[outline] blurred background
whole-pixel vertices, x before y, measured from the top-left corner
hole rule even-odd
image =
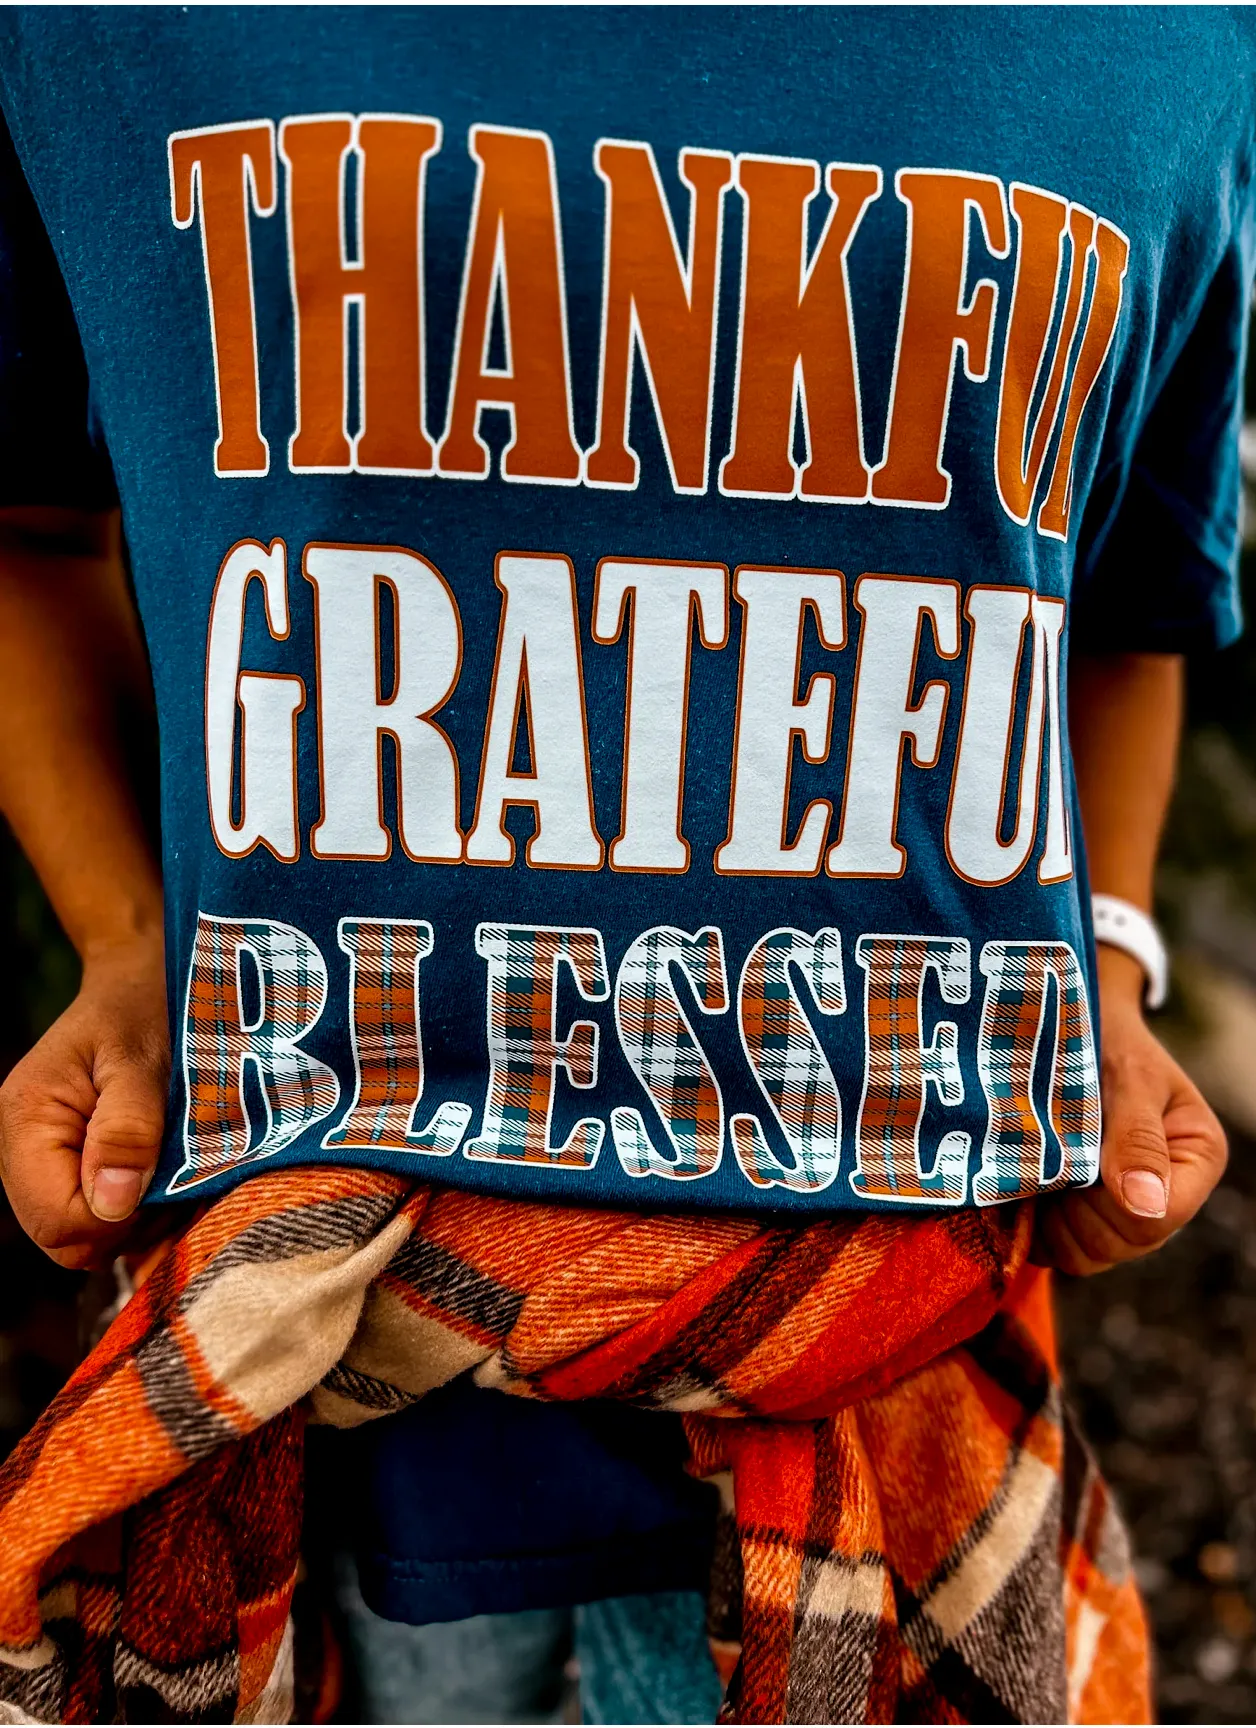
[[[1256,629],[1250,638],[1192,671],[1189,725],[1159,883],[1160,915],[1174,952],[1174,994],[1158,1028],[1223,1117],[1231,1135],[1231,1168],[1200,1218],[1151,1259],[1088,1281],[1058,1281],[1063,1353],[1070,1395],[1130,1523],[1159,1652],[1159,1719],[1172,1723],[1256,1723]],[[28,1243],[0,1198],[0,1456],[19,1438],[79,1360],[82,1278],[59,1270]],[[72,998],[78,967],[31,871],[0,826],[0,1071],[5,1073]],[[1256,619],[1256,374],[1254,367],[1244,447],[1245,510],[1244,585],[1249,618]]]

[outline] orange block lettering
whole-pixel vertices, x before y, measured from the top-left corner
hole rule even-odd
[[[821,239],[809,264],[806,257],[807,207],[821,183],[818,163],[800,160],[740,157],[736,182],[746,204],[741,321],[737,375],[734,448],[721,470],[721,492],[756,496],[864,500],[869,487],[861,433],[859,385],[847,279],[847,253],[868,204],[881,193],[880,169],[831,163],[826,176],[832,203]],[[791,458],[795,418],[800,397],[810,459],[800,471]]]
[[[478,433],[480,413],[485,406],[509,409],[514,433],[501,461],[504,479],[575,485],[580,480],[581,458],[573,433],[557,188],[551,141],[542,133],[477,125],[470,132],[470,150],[480,167],[469,237],[454,362],[448,426],[437,456],[441,474],[483,479],[489,474],[489,449]],[[488,368],[492,315],[499,301],[507,355],[504,368]]]
[[[1093,242],[1096,261],[1091,299],[1078,355],[1071,377],[1048,495],[1038,514],[1038,530],[1046,536],[1063,539],[1068,537],[1072,498],[1073,465],[1077,436],[1085,407],[1108,357],[1120,313],[1129,255],[1129,239],[1107,221],[1098,221]]]
[[[293,470],[427,473],[433,468],[433,452],[423,428],[423,311],[421,282],[423,194],[426,161],[440,146],[440,123],[426,118],[319,116],[285,120],[280,130],[280,150],[288,170],[288,223],[296,334],[297,426],[289,448]],[[348,368],[346,303],[353,300],[361,306],[361,430],[352,449],[346,427]],[[358,166],[357,260],[346,261],[343,176],[352,149]]]
[[[988,251],[999,258],[1008,254],[1008,231],[1002,184],[994,177],[938,170],[901,170],[896,177],[896,194],[908,207],[907,264],[885,456],[872,478],[872,497],[881,502],[944,509],[950,497],[951,475],[941,464],[958,347],[963,347],[966,377],[975,382],[984,381],[988,372],[997,289],[994,282],[984,278],[974,286],[967,301],[969,211],[976,211]]]
[[[1096,223],[1092,213],[1050,193],[1020,185],[1010,187],[1010,203],[1019,233],[1016,272],[1002,368],[996,442],[996,480],[1001,503],[1015,522],[1027,523],[1060,403],[1071,345],[1077,326],[1085,280],[1087,254]],[[1030,408],[1046,361],[1051,326],[1065,264],[1063,243],[1067,223],[1069,243],[1065,296],[1054,350],[1038,413],[1030,430]]]
[[[210,315],[219,430],[214,456],[217,475],[265,474],[269,466],[269,448],[261,433],[256,334],[249,228],[250,203],[257,215],[271,215],[276,207],[274,126],[268,121],[172,133],[168,141],[172,218],[177,228],[190,228],[198,208]]]
[[[691,208],[688,265],[682,261],[650,145],[603,140],[596,145],[595,165],[606,186],[607,208],[605,274],[597,441],[587,460],[586,477],[591,485],[632,489],[638,483],[639,459],[627,442],[634,340],[647,374],[675,491],[704,493],[707,483],[723,196],[732,174],[731,155],[688,149],[680,154],[680,176],[690,189]]]

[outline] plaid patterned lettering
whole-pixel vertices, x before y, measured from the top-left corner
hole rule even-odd
[[[463,1147],[466,1158],[589,1169],[596,1163],[606,1128],[597,1118],[581,1119],[561,1147],[550,1144],[554,1069],[563,1065],[573,1086],[589,1089],[596,1084],[598,1027],[588,1020],[573,1023],[565,1039],[558,1039],[555,997],[559,964],[568,965],[585,1000],[605,1000],[610,990],[602,935],[594,929],[537,928],[485,923],[476,927],[476,950],[488,962],[488,1006],[489,1086],[480,1133]]]
[[[865,971],[866,1068],[856,1135],[856,1169],[850,1185],[858,1195],[925,1204],[961,1204],[965,1196],[970,1135],[957,1131],[940,1137],[933,1171],[926,1176],[921,1161],[920,1127],[924,1111],[926,1084],[932,1084],[943,1104],[953,1107],[963,1102],[964,1088],[957,1056],[958,1031],[953,1021],[938,1021],[930,1044],[923,1043],[922,1018],[926,974],[933,970],[944,1002],[959,1005],[969,998],[970,951],[967,939],[946,937],[862,935],[856,943],[856,958]]]
[[[350,959],[351,1034],[357,1079],[354,1100],[340,1124],[323,1138],[323,1148],[352,1147],[406,1151],[441,1156],[453,1154],[473,1114],[469,1105],[449,1100],[441,1104],[424,1130],[413,1126],[425,1083],[420,1026],[419,963],[433,948],[432,926],[424,921],[343,918],[338,927],[338,943]]]
[[[166,1192],[185,1190],[226,1170],[274,1155],[335,1109],[340,1089],[334,1071],[297,1044],[314,1027],[325,1005],[328,983],[325,962],[316,944],[302,930],[270,919],[232,920],[199,913],[188,979],[182,1045],[186,1101],[183,1163]],[[268,1116],[265,1130],[256,1141],[245,1101],[243,1081],[245,1061],[254,1062]],[[241,999],[241,954],[250,954],[259,974],[261,1005],[259,1019],[247,1026]]]
[[[824,928],[813,937],[786,927],[768,933],[752,948],[743,968],[739,991],[739,1015],[742,1044],[758,1082],[795,1158],[791,1168],[771,1150],[758,1120],[750,1114],[736,1114],[729,1123],[734,1151],[744,1175],[757,1187],[781,1186],[802,1191],[822,1191],[836,1179],[841,1159],[841,1103],[832,1071],[791,981],[791,964],[804,975],[821,1014],[843,1014],[846,1004],[840,933]]]
[[[629,946],[616,976],[615,1019],[626,1057],[656,1106],[672,1150],[670,1158],[655,1148],[639,1110],[622,1106],[611,1110],[612,1135],[623,1169],[632,1177],[657,1176],[681,1180],[697,1179],[713,1172],[721,1161],[724,1133],[724,1110],[721,1092],[677,996],[669,971],[673,963],[682,967],[705,1013],[725,1012],[729,1002],[721,931],[709,926],[693,936],[673,927],[657,927],[642,934]]]
[[[972,1188],[976,1203],[986,1205],[1096,1180],[1099,1169],[1101,1119],[1098,1068],[1084,975],[1072,946],[1062,942],[1004,942],[988,942],[981,951],[980,969],[988,980],[978,1036],[977,1064],[989,1110],[981,1164]],[[1060,1170],[1048,1181],[1045,1176],[1046,1134],[1032,1091],[1039,1042],[1046,1017],[1048,980],[1054,982],[1055,1020],[1049,1103],[1051,1124],[1061,1152]]]

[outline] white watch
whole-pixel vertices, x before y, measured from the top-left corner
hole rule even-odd
[[[1150,917],[1133,904],[1116,896],[1097,893],[1092,896],[1094,939],[1126,952],[1140,964],[1146,977],[1146,1002],[1150,1009],[1160,1009],[1168,996],[1168,956],[1164,942],[1156,925]]]

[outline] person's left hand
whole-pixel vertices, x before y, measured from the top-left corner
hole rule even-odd
[[[1228,1156],[1224,1130],[1202,1094],[1147,1026],[1142,1013],[1143,975],[1135,960],[1103,944],[1098,948],[1103,1045],[1101,1081],[1104,1122],[1100,1183],[1087,1190],[1071,1190],[1042,1200],[1038,1208],[1033,1259],[1067,1273],[1083,1276],[1153,1252],[1196,1214],[1224,1174]]]

